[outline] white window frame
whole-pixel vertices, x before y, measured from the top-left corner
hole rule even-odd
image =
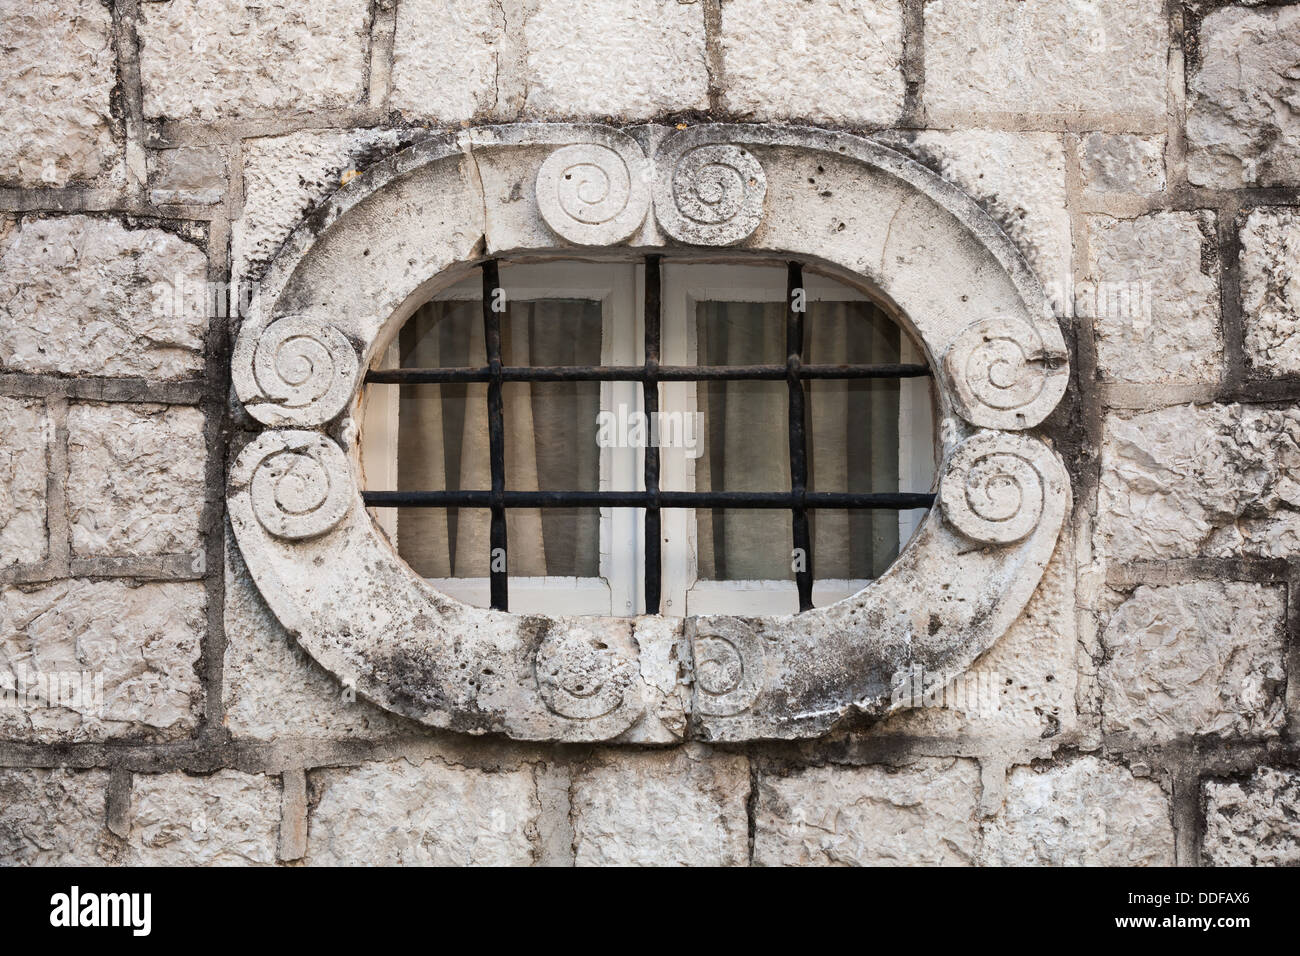
[[[629,616],[644,613],[644,509],[601,508],[599,577],[509,577],[510,608],[519,613]],[[637,263],[571,261],[504,265],[501,282],[511,301],[563,298],[598,300],[602,306],[602,365],[638,365],[644,362],[644,265]],[[711,614],[787,614],[798,606],[795,580],[708,581],[699,579],[696,512],[684,509],[663,509],[661,517],[661,612],[668,616]],[[664,365],[692,365],[697,362],[696,303],[703,301],[784,302],[786,294],[784,270],[766,265],[665,263],[662,268],[663,301],[661,359]],[[932,488],[935,461],[931,379],[924,377],[900,379],[899,473],[901,490],[920,491]],[[362,482],[366,488],[396,489],[400,389],[392,385],[364,389],[360,405]],[[600,490],[644,488],[644,449],[604,447],[600,454]],[[683,448],[660,448],[661,488],[695,490],[695,461]],[[477,607],[490,604],[489,578],[426,578],[437,591]],[[808,301],[870,301],[869,297],[834,279],[806,271],[804,281]],[[644,410],[639,382],[605,382],[601,384],[601,411]],[[697,410],[695,381],[660,383],[660,411],[694,414]],[[860,591],[870,580],[814,579],[813,601],[821,607]],[[482,282],[476,275],[440,292],[434,300],[478,300]],[[919,526],[925,509],[898,512],[900,550]],[[369,509],[377,524],[397,548],[397,509]],[[901,362],[924,362],[922,354],[903,329]],[[401,362],[396,339],[378,367],[395,368]]]

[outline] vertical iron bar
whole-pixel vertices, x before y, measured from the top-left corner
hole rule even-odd
[[[800,373],[804,343],[804,311],[808,304],[803,286],[802,267],[798,262],[789,262],[787,294],[787,339],[788,427],[790,458],[791,486],[795,499],[792,517],[794,560],[802,559],[801,568],[795,572],[801,612],[812,608],[813,558],[805,498],[807,482],[807,459],[805,425],[805,395]]]
[[[645,614],[659,614],[661,599],[661,514],[658,501],[660,462],[659,450],[652,439],[654,434],[653,423],[658,412],[658,375],[661,339],[661,257],[648,255],[645,262],[644,319],[644,354],[643,407],[650,427],[644,454],[644,490],[654,498],[646,508],[644,520]]]
[[[483,287],[482,309],[487,362],[491,373],[487,393],[492,502],[491,511],[489,567],[491,608],[504,611],[508,609],[508,578],[507,527],[504,500],[505,483],[504,428],[500,316],[496,309],[500,285],[498,260],[488,260],[482,265]]]

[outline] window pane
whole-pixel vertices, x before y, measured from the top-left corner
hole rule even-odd
[[[810,490],[824,492],[890,492],[899,490],[898,475],[899,425],[899,379],[821,381],[809,382],[806,423]],[[896,511],[824,511],[811,512],[815,575],[819,578],[860,579],[877,577],[898,554],[898,516]],[[861,302],[811,302],[806,322],[808,364],[878,364],[899,362],[900,329],[872,303]]]
[[[788,389],[783,381],[718,381],[697,383],[697,405],[704,418],[705,441],[703,455],[695,461],[697,490],[786,491],[790,488],[788,431]],[[699,578],[706,580],[765,580],[790,578],[791,520],[789,511],[716,509],[696,512]],[[785,348],[785,311],[783,303],[699,302],[695,313],[700,365],[737,365],[783,363]]]
[[[899,384],[897,380],[813,381],[807,385],[806,430],[809,490],[825,492],[882,492],[898,490]],[[696,486],[698,490],[765,491],[789,490],[788,388],[784,382],[704,382],[697,385],[697,404],[705,419],[706,442],[703,456],[696,461]],[[697,511],[698,569],[703,580],[790,579],[791,519],[787,511]],[[785,303],[700,302],[695,312],[699,362],[705,366],[785,363]],[[898,553],[898,519],[896,511],[825,511],[810,512],[816,578],[862,579],[877,576]],[[873,364],[899,362],[901,333],[895,324],[870,302],[810,302],[805,320],[805,362],[812,364]]]
[[[519,491],[593,489],[599,484],[599,459],[595,431],[600,392],[598,383],[509,383],[503,387],[507,489]],[[403,386],[399,416],[398,487],[402,490],[488,490],[491,482],[485,384]],[[602,327],[601,302],[578,299],[513,301],[501,318],[504,365],[549,365],[600,364]],[[521,576],[596,576],[599,568],[599,515],[595,510],[511,509],[507,511],[510,574]],[[489,512],[485,509],[403,509],[398,512],[398,550],[417,572],[430,577],[482,577],[488,575]],[[486,364],[481,307],[478,301],[434,301],[421,308],[401,330],[399,344],[403,367],[454,367]]]

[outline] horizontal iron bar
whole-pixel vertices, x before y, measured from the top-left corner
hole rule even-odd
[[[501,380],[506,382],[645,381],[648,373],[645,365],[631,366],[515,366],[500,368]],[[788,364],[740,366],[660,366],[653,372],[657,381],[769,380],[787,380]],[[443,384],[487,382],[493,378],[490,367],[460,367],[456,368],[414,368],[370,370],[365,381],[371,384]],[[931,374],[930,368],[925,364],[814,365],[799,366],[799,377],[803,379],[885,379],[923,377]]]
[[[800,503],[793,492],[698,492],[660,491],[656,494],[643,491],[504,491],[499,502],[506,508],[618,507],[644,507],[657,504],[661,508],[705,508],[790,509],[798,503],[809,509],[857,509],[902,510],[930,508],[936,496],[926,493],[849,493],[805,492]],[[457,491],[364,491],[363,498],[366,507],[464,507],[487,508],[494,505],[494,493],[487,490],[461,490]]]

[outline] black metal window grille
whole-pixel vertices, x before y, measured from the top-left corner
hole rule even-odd
[[[664,508],[790,509],[793,517],[792,547],[805,558],[795,574],[801,612],[812,608],[813,557],[807,512],[817,509],[900,510],[931,507],[933,493],[841,493],[808,491],[804,382],[816,379],[910,378],[931,375],[926,364],[804,365],[803,274],[801,263],[789,261],[786,306],[787,359],[784,365],[660,366],[661,306],[661,256],[650,256],[645,259],[644,363],[636,366],[502,366],[500,313],[495,309],[500,285],[498,260],[486,260],[482,266],[482,315],[488,365],[480,367],[369,370],[367,384],[488,383],[487,394],[491,488],[484,490],[428,491],[365,491],[362,496],[367,507],[490,508],[490,602],[493,609],[508,610],[507,508],[641,508],[645,510],[645,612],[659,614],[661,585],[660,514]],[[644,411],[649,417],[658,411],[658,383],[709,380],[786,380],[788,387],[788,424],[791,485],[790,491],[750,492],[711,491],[703,492],[665,491],[659,488],[659,449],[650,444],[644,449],[644,489],[640,491],[511,491],[506,489],[503,382],[585,382],[626,381],[642,383]]]

